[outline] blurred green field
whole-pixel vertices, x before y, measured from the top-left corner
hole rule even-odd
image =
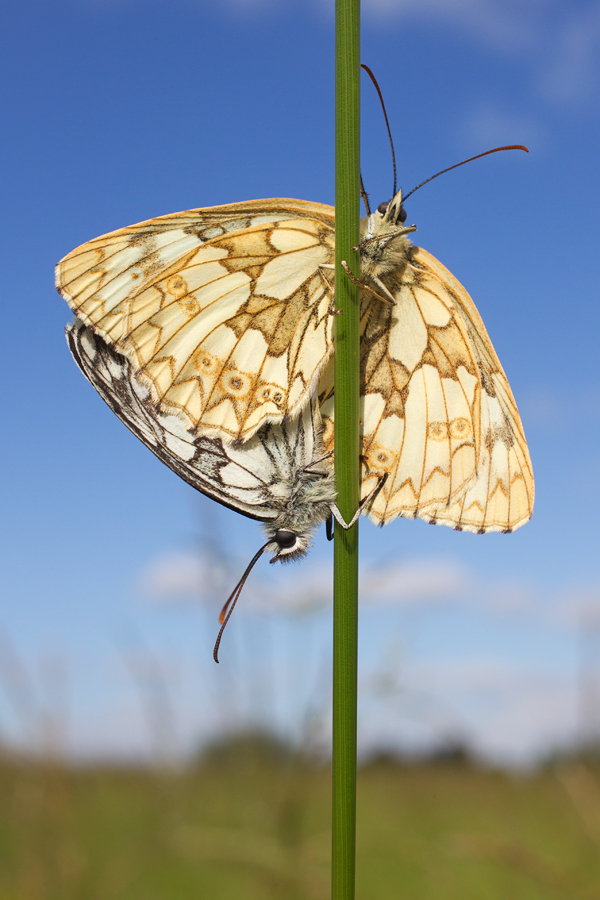
[[[0,900],[316,900],[329,898],[330,810],[330,776],[327,768],[307,764],[293,755],[244,741],[215,748],[199,765],[182,770],[105,767],[82,768],[5,760],[0,763]],[[361,769],[359,776],[357,900],[576,900],[600,900],[600,768],[580,761],[566,762],[528,776],[485,770],[461,760],[406,765],[384,760]]]

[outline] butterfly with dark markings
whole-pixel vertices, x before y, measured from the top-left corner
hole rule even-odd
[[[384,525],[401,515],[476,533],[512,532],[531,518],[534,500],[534,477],[526,439],[514,396],[479,313],[467,291],[442,264],[422,248],[412,245],[406,236],[415,226],[406,227],[402,191],[398,191],[388,203],[383,203],[362,221],[360,250],[361,318],[361,497],[367,496],[378,483],[382,487],[364,513],[376,524]],[[333,450],[334,422],[333,365],[330,361],[320,381],[318,394],[324,426],[324,448]]]
[[[211,434],[229,442],[245,442],[264,425],[296,416],[312,397],[320,374],[333,350],[333,326],[330,285],[321,267],[332,263],[334,243],[333,210],[329,206],[300,200],[266,199],[186,211],[151,219],[90,240],[64,257],[56,266],[56,287],[77,316],[132,363],[137,379],[145,383],[160,412],[177,412],[197,434]]]
[[[159,459],[195,489],[238,513],[262,522],[267,540],[255,555],[224,607],[220,619],[222,627],[215,649],[216,662],[220,638],[251,569],[265,551],[274,553],[271,561],[290,561],[303,557],[311,545],[312,534],[325,521],[331,536],[331,515],[345,530],[355,523],[360,510],[348,526],[335,505],[336,491],[331,454],[323,450],[321,420],[317,404],[311,401],[298,417],[277,425],[267,424],[242,445],[227,444],[220,438],[192,433],[182,416],[159,410],[148,386],[136,378],[130,361],[76,318],[66,329],[68,346],[78,367],[115,414]]]

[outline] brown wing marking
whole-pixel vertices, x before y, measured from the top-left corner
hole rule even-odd
[[[68,255],[57,267],[57,286],[82,320],[125,354],[161,409],[183,413],[191,427],[221,435],[227,440],[246,439],[267,421],[279,421],[301,409],[332,350],[331,319],[326,315],[330,300],[317,267],[333,257],[333,208],[304,201],[275,199],[189,211],[127,227],[89,242]]]

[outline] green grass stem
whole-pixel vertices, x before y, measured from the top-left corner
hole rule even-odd
[[[359,243],[360,148],[360,0],[336,0],[336,185],[335,198],[336,220],[335,297],[336,309],[343,311],[335,319],[335,470],[339,509],[347,522],[351,519],[357,507],[359,496],[359,290],[343,272],[341,263],[344,259],[355,274],[359,275],[359,254],[352,248]],[[332,900],[355,900],[356,764],[358,605],[358,522],[349,532],[336,525],[334,553],[333,722],[332,865]]]

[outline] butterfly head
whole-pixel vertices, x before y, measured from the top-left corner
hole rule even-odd
[[[403,200],[402,196],[402,192],[400,189],[391,200],[380,203],[376,211],[381,215],[383,222],[400,228],[406,222],[407,214],[402,204]]]
[[[269,540],[268,549],[273,552],[271,562],[286,562],[302,558],[311,546],[313,534],[320,525],[328,519],[336,496],[334,475],[331,464],[326,470],[315,468],[316,463],[312,463],[300,471],[285,503],[280,509],[279,515],[264,526],[266,535]],[[322,466],[324,460],[317,460]]]
[[[291,561],[303,557],[310,545],[310,540],[307,534],[300,533],[290,528],[278,528],[272,535],[272,540],[269,546],[274,552],[271,563],[278,561],[285,562]]]
[[[397,271],[402,265],[402,260],[407,258],[410,245],[406,237],[408,233],[416,231],[416,226],[405,226],[407,214],[402,205],[403,201],[401,189],[388,201],[382,202],[374,213],[370,214],[362,223],[360,248],[361,262],[361,277],[378,278]]]

